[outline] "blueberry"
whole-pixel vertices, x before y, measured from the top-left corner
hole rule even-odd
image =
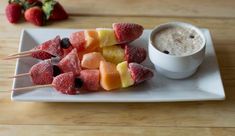
[[[69,38],[64,38],[60,41],[61,47],[61,48],[66,49],[70,47],[71,45],[70,40],[69,42]]]
[[[190,35],[190,37],[192,40],[195,36],[194,35]]]
[[[61,74],[61,70],[60,69],[57,65],[53,65],[53,76],[55,77],[60,74]]]
[[[169,51],[165,50],[164,49],[163,53],[168,54],[169,54]]]
[[[75,84],[75,88],[81,88],[83,84],[83,81],[79,78],[75,78],[75,82],[74,80]]]

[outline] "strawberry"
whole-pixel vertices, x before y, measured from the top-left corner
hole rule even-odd
[[[16,1],[17,2],[12,1],[14,2],[9,1],[9,3],[6,8],[5,11],[6,16],[9,22],[12,23],[17,23],[20,19],[22,12],[21,13],[22,9],[20,3]]]
[[[132,41],[136,39],[141,36],[141,35],[143,31],[143,27],[140,25],[132,23],[115,23],[112,25],[115,32],[116,37],[119,43],[127,43]]]
[[[26,20],[27,21],[35,25],[40,26],[44,25],[44,14],[41,8],[40,8],[36,6],[34,7],[32,7],[30,8],[25,11],[24,16]]]
[[[58,91],[64,94],[74,95],[78,93],[79,92],[78,88],[75,88],[76,80],[74,79],[76,79],[72,72],[67,72],[69,73],[64,73],[59,75],[55,77],[52,83],[53,87]]]
[[[129,62],[128,63],[134,62],[139,63],[143,62],[146,58],[147,54],[146,50],[143,48],[133,46],[127,45],[125,47],[125,60]]]
[[[51,84],[53,80],[53,66],[50,61],[42,61],[38,63],[33,66],[32,67],[30,70],[30,76],[33,83],[39,85],[47,84]]]
[[[24,1],[23,5],[25,8],[26,9],[31,8],[29,7],[37,6],[42,7],[43,3],[39,0],[25,0],[25,3]]]
[[[83,82],[83,86],[86,90],[95,91],[99,90],[100,86],[100,73],[98,69],[91,69],[89,70],[82,70],[79,77],[80,77],[80,78]]]
[[[30,4],[31,4],[38,2],[42,2],[39,0],[24,0]]]
[[[67,13],[60,3],[56,1],[52,0],[45,0],[42,8],[45,14],[46,14],[46,18],[49,20],[64,20],[68,18],[68,14]]]
[[[129,63],[129,68],[131,75],[132,78],[135,82],[135,84],[138,84],[144,81],[148,80],[152,78],[154,74],[153,74],[152,70],[137,63]]]
[[[85,48],[87,41],[86,42],[84,31],[77,31],[79,32],[75,32],[70,35],[69,40],[73,47],[77,49],[77,51],[78,51],[80,52],[85,50]]]
[[[42,60],[51,59],[53,56],[54,58],[54,56],[44,51],[38,51],[36,52],[32,52],[31,55],[33,58],[41,59]],[[40,49],[40,46],[38,46],[34,48],[31,50],[36,50]]]

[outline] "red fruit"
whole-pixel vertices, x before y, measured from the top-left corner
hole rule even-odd
[[[69,38],[69,40],[73,47],[77,49],[78,52],[86,50],[85,49],[86,41],[84,31],[80,31],[78,32],[72,33]]]
[[[42,1],[38,0],[26,0],[26,2],[28,2],[30,4],[34,4]]]
[[[34,7],[32,7],[30,8],[25,11],[24,16],[26,20],[27,21],[35,25],[40,26],[44,25],[44,14],[41,8],[40,8],[36,6]]]
[[[114,23],[113,26],[113,28],[115,32],[116,37],[119,43],[127,43],[132,41],[136,39],[141,36],[143,31],[143,27],[141,25],[130,23]]]
[[[56,57],[61,57],[59,58],[63,57],[63,50],[60,45],[60,40],[61,42],[60,36],[57,36],[53,39],[49,40],[45,42],[40,45],[39,46],[38,48],[42,51],[46,52]]]
[[[95,91],[99,90],[100,86],[100,74],[99,70],[82,70],[80,73],[80,78],[83,82],[83,85],[84,89],[88,90]]]
[[[64,73],[59,75],[55,77],[52,83],[53,87],[58,91],[64,94],[74,95],[78,93],[80,91],[76,88],[75,87],[75,77],[72,72],[67,72],[69,73]]]
[[[9,3],[6,8],[5,11],[6,16],[9,22],[12,23],[17,23],[20,19],[22,13],[21,11],[22,9],[20,4],[16,3]]]
[[[54,56],[46,52],[42,51],[38,51],[36,52],[31,53],[31,55],[34,59],[35,58],[43,60],[50,59]],[[37,50],[41,47],[38,46],[32,49],[33,50]]]
[[[125,60],[129,62],[128,63],[134,62],[139,63],[143,62],[146,58],[147,54],[146,50],[143,48],[133,46],[127,45],[125,47]]]
[[[129,69],[131,73],[131,75],[133,79],[135,82],[135,84],[138,84],[144,81],[148,80],[152,78],[154,74],[153,74],[152,70],[137,63],[129,63]]]
[[[63,20],[68,18],[68,14],[67,13],[59,2],[52,0],[46,0],[44,1],[43,10],[46,15],[47,19],[52,20]]]
[[[77,50],[75,49],[74,48],[71,52],[58,63],[58,67],[62,70],[62,72],[66,73],[67,72],[71,72],[75,75],[79,75],[81,70],[80,61],[78,57]]]
[[[71,46],[69,48],[65,49],[63,49],[63,57],[67,56],[74,48]]]
[[[53,67],[50,61],[42,61],[40,62],[31,67],[29,74],[30,72],[31,79],[33,83],[38,85],[51,84],[53,80]]]

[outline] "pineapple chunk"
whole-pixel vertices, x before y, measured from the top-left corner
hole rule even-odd
[[[121,80],[122,87],[125,88],[133,85],[134,84],[134,80],[132,79],[130,71],[128,69],[128,65],[127,61],[126,61],[119,63],[116,67],[116,68],[119,73]]]
[[[96,29],[98,33],[99,41],[100,39],[100,47],[110,46],[114,45],[118,43],[116,39],[115,33],[113,29],[109,29],[99,28],[97,29]]]
[[[124,61],[124,48],[123,50],[120,46],[114,45],[112,46],[102,48],[102,53],[106,61],[107,61],[117,64],[123,61]]]

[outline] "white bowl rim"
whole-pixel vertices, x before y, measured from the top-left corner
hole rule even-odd
[[[199,28],[191,24],[183,22],[173,21],[175,22],[170,22],[158,25],[159,26],[154,27],[154,28],[151,33],[149,39],[150,45],[148,46],[152,46],[155,50],[156,51],[161,54],[168,57],[179,58],[183,58],[193,56],[193,55],[198,53],[203,50],[206,46],[206,39],[204,35]],[[173,26],[173,25],[176,26],[176,25],[182,27],[188,27],[194,30],[202,37],[203,43],[202,45],[197,51],[193,52],[190,54],[179,56],[174,55],[166,54],[159,50],[154,46],[153,39],[155,37],[153,37],[155,33],[161,29],[162,27]]]

